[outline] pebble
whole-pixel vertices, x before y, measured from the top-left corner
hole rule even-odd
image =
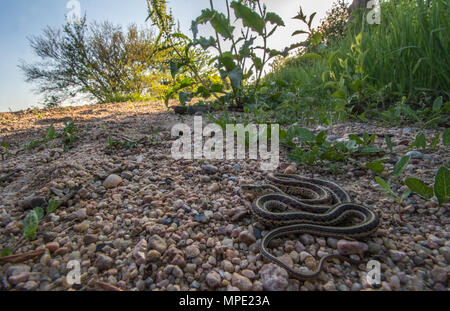
[[[25,210],[33,209],[37,207],[43,207],[47,205],[47,202],[45,198],[40,196],[30,196],[19,202],[19,207]]]
[[[194,258],[199,256],[200,255],[200,251],[198,247],[193,245],[186,247],[185,252],[185,256],[188,258]]]
[[[145,264],[147,260],[146,261],[147,242],[145,239],[141,239],[134,249],[132,255],[136,263],[136,265],[140,265]]]
[[[221,286],[222,279],[221,278],[220,274],[214,271],[212,271],[208,273],[205,280],[207,284],[210,288],[214,289]]]
[[[233,273],[232,280],[232,285],[238,288],[242,291],[249,291],[251,290],[253,285],[251,281],[248,278],[237,273]]]
[[[432,277],[434,281],[440,283],[445,284],[447,280],[448,276],[447,270],[446,269],[439,266],[434,266],[433,270],[431,272]]]
[[[159,261],[161,257],[161,253],[159,251],[155,250],[150,250],[147,254],[147,256],[146,256],[149,262],[155,262]]]
[[[250,245],[256,242],[256,239],[254,235],[248,231],[244,231],[239,234],[239,241],[244,243],[248,245]]]
[[[289,277],[287,271],[277,265],[273,264],[265,264],[259,272],[260,278],[263,285],[264,290],[269,291],[283,291],[287,289],[288,285],[288,281]]]
[[[201,167],[204,173],[209,174],[216,174],[218,172],[218,168],[216,166],[210,165],[202,165],[202,167]]]
[[[158,235],[154,235],[149,239],[148,243],[148,247],[149,247],[152,249],[156,250],[160,253],[162,254],[167,248],[167,244],[164,239],[163,239]]]
[[[108,189],[116,188],[119,184],[121,184],[123,180],[122,179],[121,177],[115,174],[111,174],[113,175],[108,176],[103,183],[103,186]]]
[[[362,256],[368,249],[368,245],[366,243],[355,241],[339,240],[337,243],[337,249],[340,255],[348,255],[357,254]]]
[[[219,191],[220,189],[220,188],[219,184],[215,183],[214,183],[208,187],[208,191],[211,193],[215,193]]]
[[[107,270],[113,267],[114,263],[114,261],[112,258],[102,254],[99,254],[95,262],[95,265],[99,271]]]
[[[395,250],[390,250],[389,253],[391,259],[396,262],[402,261],[405,257],[406,255],[407,254],[401,251]]]
[[[410,151],[406,153],[406,156],[410,156],[412,160],[413,159],[423,159],[424,157],[423,153],[422,153],[418,151]]]

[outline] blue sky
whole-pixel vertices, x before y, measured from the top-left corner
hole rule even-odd
[[[70,0],[2,0],[0,9],[0,111],[16,111],[40,105],[41,98],[33,92],[33,85],[25,83],[23,75],[17,67],[20,59],[30,62],[37,60],[28,44],[27,37],[40,34],[46,26],[60,27],[66,22],[66,16],[70,10],[66,6]],[[146,0],[79,0],[82,14],[86,13],[88,21],[94,21],[109,20],[125,26],[131,23],[144,24],[147,14]],[[325,12],[331,8],[333,0],[266,0],[265,2],[270,10],[277,12],[286,22],[286,27],[278,32],[276,39],[272,44],[277,48],[281,48],[292,43],[291,33],[300,27],[299,21],[290,20],[297,12],[300,4],[308,15],[316,10],[319,18],[325,17]],[[209,0],[170,0],[169,5],[173,10],[175,18],[179,20],[183,31],[189,33],[190,22],[199,15],[202,8],[209,6]],[[223,0],[215,0],[217,10],[223,8]]]

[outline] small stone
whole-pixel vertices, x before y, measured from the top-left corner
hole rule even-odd
[[[198,247],[193,245],[186,247],[185,252],[186,257],[189,258],[194,258],[199,256],[200,255],[200,251]]]
[[[97,242],[98,239],[96,235],[92,234],[88,234],[84,236],[83,241],[85,245],[87,245]]]
[[[103,186],[108,189],[111,189],[117,187],[123,181],[121,177],[117,175],[113,174],[109,176],[108,176],[104,182],[103,181]]]
[[[336,291],[336,287],[333,280],[331,280],[328,282],[323,286],[326,291]]]
[[[287,289],[288,285],[288,279],[289,277],[287,271],[277,265],[273,264],[265,264],[259,272],[260,278],[263,285],[264,290],[269,291],[283,291]]]
[[[334,238],[330,237],[328,237],[327,240],[328,247],[329,246],[332,248],[336,249],[337,247],[338,240]]]
[[[135,259],[136,265],[141,266],[139,265],[145,264],[147,260],[146,261],[147,242],[145,239],[141,239],[141,241],[137,244],[132,253],[133,258]]]
[[[404,259],[406,255],[407,254],[401,251],[395,250],[391,250],[389,251],[390,257],[391,259],[396,262],[403,260],[403,257]]]
[[[11,285],[16,285],[20,283],[26,282],[29,278],[31,273],[25,272],[24,273],[16,274],[8,278],[9,283],[13,284]]]
[[[310,245],[314,243],[314,237],[312,235],[308,234],[302,234],[299,239],[300,239],[301,242],[305,245]]]
[[[256,242],[256,239],[254,235],[248,231],[244,231],[239,234],[239,241],[244,243],[248,245],[250,245]]]
[[[155,262],[159,261],[161,257],[161,253],[159,251],[155,250],[152,250],[148,252],[147,257],[149,262]]]
[[[218,168],[216,166],[210,165],[204,165],[201,167],[203,171],[207,174],[216,174],[218,172]]]
[[[284,174],[294,174],[297,170],[297,169],[296,165],[291,165],[289,166],[284,170]]]
[[[365,243],[355,241],[339,240],[337,244],[337,248],[340,255],[348,255],[357,254],[362,256],[368,249],[368,245]]]
[[[66,220],[82,220],[86,218],[87,218],[87,210],[84,208],[82,208],[70,214],[66,217]]]
[[[99,271],[107,270],[113,267],[114,261],[113,259],[105,255],[101,254],[99,254],[95,262],[95,265]]]
[[[293,260],[289,254],[285,254],[277,258],[289,267],[292,268],[294,265]]]
[[[411,151],[407,153],[406,152],[406,156],[410,156],[412,160],[413,159],[423,159],[424,155],[421,152],[417,151]]]
[[[30,196],[19,202],[19,207],[25,210],[37,208],[35,207],[42,207],[46,206],[47,202],[45,198],[40,196]]]
[[[51,252],[53,253],[54,252],[58,250],[59,248],[59,243],[55,242],[50,242],[52,243],[47,243],[45,247]]]
[[[353,283],[351,287],[351,291],[361,291],[362,287],[362,285],[358,283]]]
[[[23,288],[28,291],[32,291],[36,290],[39,286],[39,284],[35,281],[31,280],[25,283]]]
[[[176,254],[172,260],[171,263],[182,268],[184,268],[186,266],[186,262],[182,254]]]
[[[149,240],[148,245],[151,249],[155,249],[156,250],[162,254],[167,248],[167,243],[158,235],[153,235]]]
[[[206,277],[206,283],[210,288],[214,289],[221,286],[221,281],[222,283],[221,277],[218,272],[212,271],[208,273]]]
[[[212,185],[208,187],[208,191],[211,193],[215,193],[219,191],[220,190],[220,186],[216,183],[213,183]]]
[[[432,277],[434,281],[440,283],[445,284],[447,280],[448,276],[446,269],[439,266],[434,266],[433,270],[431,272]]]
[[[314,271],[316,268],[316,261],[314,257],[310,256],[306,258],[304,262],[305,262],[306,267],[311,271]]]
[[[251,290],[253,285],[252,283],[248,278],[241,275],[237,273],[233,273],[232,280],[232,285],[238,288],[242,291],[249,291]]]

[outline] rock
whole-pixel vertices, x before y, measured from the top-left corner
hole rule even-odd
[[[351,291],[361,291],[362,287],[362,285],[358,283],[353,283],[351,287]]]
[[[244,231],[239,234],[239,241],[244,243],[248,245],[250,245],[256,242],[256,239],[254,235],[248,231]]]
[[[180,267],[183,268],[186,266],[186,262],[182,254],[176,254],[172,260],[171,263],[172,264]]]
[[[264,290],[269,291],[283,291],[287,289],[288,285],[288,279],[289,277],[287,271],[277,265],[273,264],[265,264],[259,272],[261,282],[262,282]]]
[[[95,265],[99,271],[107,270],[113,267],[114,263],[114,260],[111,258],[105,255],[101,254],[99,254],[95,262]]]
[[[19,207],[25,210],[33,209],[37,207],[43,207],[47,205],[47,202],[45,198],[40,196],[30,196],[19,202]]]
[[[132,180],[133,178],[133,173],[132,173],[128,171],[125,171],[121,173],[121,178],[129,180]]]
[[[50,242],[52,243],[47,243],[45,247],[51,252],[56,252],[59,248],[59,243],[55,242]]]
[[[123,181],[121,177],[117,175],[113,174],[109,176],[108,176],[103,183],[103,186],[108,189],[111,189],[117,187]]]
[[[200,255],[200,251],[198,247],[194,245],[189,245],[191,246],[186,247],[185,252],[186,257],[189,258],[194,258],[199,256]]]
[[[411,156],[411,159],[423,159],[424,155],[421,152],[417,151],[411,151],[407,153],[406,152],[406,156]]]
[[[11,234],[16,235],[22,232],[23,228],[23,224],[22,224],[19,222],[10,222],[5,228],[5,235],[10,236]]]
[[[314,243],[314,237],[312,235],[308,234],[302,234],[299,238],[300,241],[305,245],[310,245]]]
[[[178,266],[174,266],[172,271],[172,275],[175,277],[180,279],[181,278],[185,275],[184,274],[180,267]]]
[[[431,272],[432,277],[434,281],[440,283],[445,284],[447,280],[448,276],[446,269],[439,266],[434,266],[433,270]]]
[[[23,287],[24,289],[28,291],[32,291],[36,290],[39,286],[39,284],[35,281],[31,280],[27,282],[26,282]]]
[[[295,265],[294,264],[293,260],[289,254],[285,254],[277,258],[289,267],[291,268]]]
[[[206,215],[202,214],[198,214],[194,216],[194,221],[196,222],[203,223],[207,223],[208,221],[208,217],[207,219]]]
[[[448,263],[450,263],[450,247],[446,246],[445,247],[441,247],[439,250],[440,254],[442,254],[447,262]]]
[[[407,254],[401,251],[395,250],[390,250],[389,253],[390,256],[393,261],[397,262],[403,260],[403,257],[404,259],[406,255]]]
[[[146,261],[147,242],[145,239],[141,239],[141,241],[137,244],[132,253],[132,255],[136,263],[136,265],[141,266],[139,265],[145,264],[147,260]]]
[[[330,281],[326,283],[323,287],[326,291],[336,291],[336,287],[333,280],[330,280]]]
[[[251,290],[253,285],[252,283],[248,278],[241,275],[237,273],[233,273],[232,280],[232,285],[238,288],[242,291],[249,291]]]
[[[368,249],[368,245],[365,243],[355,241],[339,240],[337,244],[337,248],[340,255],[348,255],[357,254],[362,256]]]
[[[88,234],[84,236],[83,241],[85,245],[90,245],[88,244],[96,243],[98,239],[96,235],[92,234]]]
[[[20,283],[26,282],[29,278],[31,273],[25,272],[22,273],[13,275],[8,278],[9,283],[13,284],[11,285],[16,285]]]
[[[206,277],[206,283],[210,288],[214,289],[221,286],[221,281],[222,283],[221,277],[218,272],[212,271],[208,273]]]
[[[21,264],[17,265],[14,265],[7,268],[6,273],[7,277],[17,275],[30,272],[31,271],[31,267],[27,265]]]
[[[296,165],[291,165],[289,166],[284,170],[284,174],[294,174],[297,170],[297,169]]]
[[[159,251],[155,250],[152,250],[148,252],[147,257],[148,261],[153,263],[159,261],[161,257],[161,253]]]
[[[162,254],[167,248],[167,243],[158,235],[153,235],[149,240],[148,245],[151,249],[155,249],[156,250]]]
[[[208,191],[211,193],[215,193],[219,191],[220,189],[220,188],[219,184],[215,183],[214,183],[208,187]]]
[[[305,261],[304,261],[306,266],[310,271],[314,271],[316,268],[316,264],[317,266],[315,258],[311,256],[307,256],[309,257],[306,257]]]
[[[212,174],[216,174],[218,172],[218,168],[216,166],[210,165],[202,165],[202,167],[201,167],[204,173],[212,175]]]
[[[328,247],[329,246],[332,248],[336,249],[337,247],[338,240],[334,238],[330,237],[328,237],[327,240]]]
[[[66,215],[66,220],[82,220],[86,218],[87,216],[87,211],[84,207],[83,209],[80,209],[72,213],[67,216]]]

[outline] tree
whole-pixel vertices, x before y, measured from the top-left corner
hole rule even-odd
[[[149,99],[164,79],[164,75],[168,76],[168,70],[160,65],[163,59],[168,57],[169,51],[158,51],[157,41],[150,28],[139,28],[135,25],[130,25],[125,32],[121,26],[114,25],[110,22],[98,23],[94,22],[88,25],[85,17],[79,23],[67,24],[61,30],[48,27],[44,30],[42,35],[33,37],[28,40],[34,52],[42,61],[30,65],[22,61],[19,67],[25,73],[26,81],[37,84],[37,91],[51,99],[52,104],[59,103],[78,94],[84,94],[90,99],[94,99],[99,102],[113,102],[144,99]]]

